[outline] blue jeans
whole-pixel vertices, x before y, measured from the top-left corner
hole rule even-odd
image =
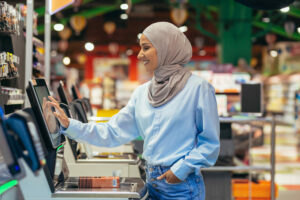
[[[170,169],[170,167],[156,166],[150,166],[148,165],[146,169],[146,185],[149,195],[148,200],[186,200],[205,200],[205,188],[203,178],[202,176],[197,176],[194,174],[189,175],[185,180],[179,183],[171,184],[172,183],[167,183],[166,179],[160,180],[155,179]]]

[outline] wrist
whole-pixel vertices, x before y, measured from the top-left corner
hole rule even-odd
[[[69,127],[70,121],[67,117],[66,124],[65,128],[67,129]]]
[[[70,121],[67,117],[61,124],[61,125],[63,129],[67,129],[68,128],[70,124]]]

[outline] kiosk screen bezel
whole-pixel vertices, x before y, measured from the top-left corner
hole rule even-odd
[[[60,133],[59,134],[60,125],[57,119],[55,117],[55,121],[56,127],[54,129],[58,131],[55,133],[51,133],[48,126],[43,114],[41,95],[40,97],[37,91],[37,88],[41,89],[42,87],[45,91],[44,92],[48,95],[47,98],[46,96],[47,100],[50,95],[50,93],[46,83],[44,79],[36,79],[34,80],[30,80],[28,85],[27,90],[28,97],[30,100],[31,105],[37,116],[37,118],[41,119],[42,120],[37,120],[41,127],[42,128],[47,132],[47,134],[43,134],[43,136],[46,136],[48,142],[50,142],[53,149],[55,149],[61,145],[63,141],[62,140]],[[42,129],[42,133],[44,132]]]

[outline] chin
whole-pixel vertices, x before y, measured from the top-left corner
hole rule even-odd
[[[146,69],[147,73],[153,73],[155,71],[148,69]]]
[[[146,72],[151,73],[154,71],[149,68],[150,67],[145,67],[146,71]]]

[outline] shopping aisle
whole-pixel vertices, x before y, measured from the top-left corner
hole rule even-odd
[[[279,187],[279,195],[277,200],[298,200],[300,197],[300,168],[299,153],[297,150],[297,142],[294,127],[288,126],[282,126],[278,125],[276,128],[276,172],[275,179],[276,183]],[[270,127],[266,126],[264,129],[265,136],[264,141],[264,145],[260,147],[256,147],[252,149],[252,153],[253,163],[259,165],[268,166],[270,161],[269,153],[270,151]],[[265,173],[264,177],[268,180],[270,177],[269,173]]]

